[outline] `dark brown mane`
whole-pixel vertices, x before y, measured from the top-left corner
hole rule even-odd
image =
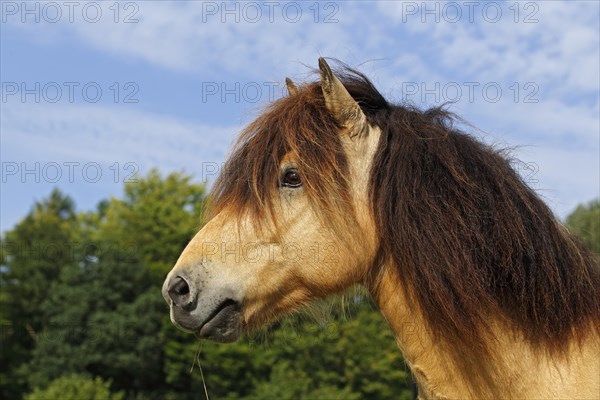
[[[502,151],[491,148],[452,126],[455,117],[440,107],[422,111],[412,107],[389,103],[362,74],[344,67],[336,74],[365,113],[370,124],[379,127],[382,133],[371,171],[370,190],[372,210],[384,255],[393,260],[415,305],[420,308],[431,330],[450,343],[462,343],[486,351],[485,337],[490,315],[502,315],[534,346],[560,352],[572,337],[580,338],[589,327],[600,328],[600,271],[597,258],[559,223],[550,210],[512,168]],[[243,132],[234,152],[212,189],[212,200],[216,211],[229,207],[250,212],[259,217],[265,216],[265,210],[272,210],[280,160],[289,152],[297,153],[307,193],[326,220],[341,215],[352,215],[347,182],[347,163],[335,122],[326,110],[319,82],[303,86],[299,93],[276,101]]]
[[[271,104],[258,118],[245,128],[237,142],[231,155],[213,186],[211,191],[209,217],[214,215],[226,207],[236,212],[249,212],[259,223],[266,217],[273,216],[276,189],[278,185],[280,163],[285,155],[289,153],[297,155],[298,169],[302,177],[305,191],[314,204],[322,213],[323,221],[342,229],[347,228],[353,219],[353,212],[348,190],[348,171],[346,158],[338,132],[337,124],[326,108],[319,83],[312,83],[303,87],[298,94],[280,99]],[[340,210],[347,212],[340,215]]]
[[[362,105],[370,123],[381,128],[382,134],[371,170],[370,193],[375,220],[385,254],[392,258],[413,298],[424,314],[430,328],[450,343],[462,343],[487,351],[483,337],[491,314],[497,312],[509,321],[536,347],[561,352],[566,350],[565,345],[575,334],[580,339],[591,325],[600,328],[600,271],[597,258],[560,224],[547,206],[513,169],[503,150],[497,150],[452,127],[455,117],[440,107],[423,112],[414,108],[387,104],[382,108],[378,99],[378,105]],[[379,98],[379,95],[361,93],[375,90],[365,77],[365,83],[350,91],[355,99]],[[350,89],[358,85],[354,76]]]

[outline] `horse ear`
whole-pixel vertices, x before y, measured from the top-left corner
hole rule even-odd
[[[298,93],[299,91],[298,87],[296,86],[290,78],[286,77],[285,80],[286,85],[289,95],[294,95]]]
[[[348,127],[358,122],[362,122],[366,119],[359,105],[352,97],[342,83],[334,74],[324,58],[319,58],[319,65],[321,80],[321,86],[327,108],[341,126]]]

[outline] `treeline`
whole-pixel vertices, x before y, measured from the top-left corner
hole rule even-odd
[[[224,345],[202,342],[177,330],[171,323],[160,290],[164,278],[191,237],[198,229],[204,210],[205,186],[194,184],[189,176],[174,173],[164,177],[154,171],[125,186],[123,198],[102,201],[93,212],[77,212],[72,199],[56,190],[35,205],[27,216],[1,238],[0,289],[0,335],[2,349],[0,356],[0,397],[4,399],[53,399],[70,400],[93,399],[154,399],[179,400],[204,398],[206,391],[212,399],[232,398],[249,399],[408,399],[412,397],[410,376],[389,328],[361,289],[351,290],[343,296],[326,300],[232,344]],[[579,207],[567,220],[567,224],[600,254],[600,201]]]

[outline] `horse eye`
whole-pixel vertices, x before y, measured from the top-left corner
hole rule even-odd
[[[302,186],[302,182],[300,178],[300,176],[297,170],[295,169],[290,169],[286,171],[285,172],[281,180],[281,186],[292,188],[297,188],[301,186]]]

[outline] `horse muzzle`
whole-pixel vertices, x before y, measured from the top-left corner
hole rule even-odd
[[[224,343],[236,341],[242,334],[242,311],[240,302],[236,301],[234,291],[226,288],[216,288],[212,290],[204,290],[195,282],[206,282],[206,276],[201,279],[195,274],[190,274],[185,271],[179,270],[170,273],[164,283],[162,290],[163,297],[170,307],[170,317],[175,326],[189,333],[195,333],[197,337]]]

